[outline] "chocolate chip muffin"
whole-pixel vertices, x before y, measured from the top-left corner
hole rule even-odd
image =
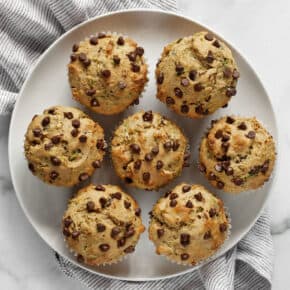
[[[236,94],[236,87],[239,74],[236,64],[230,49],[221,41],[216,38],[213,34],[206,32],[198,32],[192,36],[181,38],[167,45],[164,49],[156,69],[157,91],[157,97],[171,109],[177,113],[192,118],[201,118],[216,111],[218,108],[226,106],[232,96]]]
[[[171,260],[180,264],[190,265],[194,265],[212,256],[224,242],[228,236],[229,222],[222,201],[212,194],[201,185],[191,185],[183,183],[176,186],[173,190],[166,193],[165,196],[160,198],[153,208],[151,215],[151,220],[149,228],[149,237],[155,245],[157,254],[164,255]]]
[[[174,123],[157,113],[150,111],[144,112],[142,111],[130,116],[121,123],[114,133],[111,146],[112,159],[117,175],[123,179],[127,183],[140,188],[149,190],[156,189],[166,184],[181,173],[185,159],[189,157],[187,150],[187,140],[179,128]]]
[[[95,112],[107,115],[116,114],[122,112],[130,105],[137,102],[147,80],[147,66],[143,57],[144,51],[143,47],[138,46],[136,42],[130,38],[112,34],[99,33],[97,36],[93,36],[79,43],[73,45],[70,60],[68,67],[69,80],[73,96],[76,100],[90,109]]]
[[[248,118],[233,116],[227,116],[213,122],[211,127],[206,135],[201,142],[199,154],[200,161],[199,166],[200,171],[205,174],[212,185],[226,192],[235,193],[256,189],[263,185],[269,178],[272,172],[275,160],[275,146],[273,138],[257,120],[256,118]]]
[[[82,181],[86,180],[92,175],[96,168],[99,168],[104,155],[106,146],[103,130],[100,125],[96,123],[84,113],[76,108],[59,106],[55,106],[46,110],[40,115],[35,115],[28,127],[25,137],[25,142],[24,147],[25,151],[25,155],[28,161],[28,166],[32,173],[38,177],[44,182],[59,186],[72,186]]]
[[[108,264],[119,261],[125,255],[133,252],[141,234],[145,229],[142,223],[141,216],[141,210],[135,200],[130,196],[122,191],[118,186],[112,185],[92,185],[92,184],[80,190],[70,201],[62,221],[63,232],[68,247],[76,254],[79,261],[89,265],[97,265]]]

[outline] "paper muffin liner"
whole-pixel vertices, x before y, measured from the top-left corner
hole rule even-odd
[[[124,120],[137,113],[142,112],[146,112],[146,110],[142,109],[139,110],[121,119],[114,127],[115,128],[111,130],[111,136],[109,141],[110,145],[108,147],[109,161],[111,166],[116,174],[122,181],[125,185],[129,185],[130,187],[148,191],[158,191],[163,188],[166,187],[169,183],[173,181],[177,178],[181,176],[183,171],[185,167],[190,167],[188,166],[183,166],[176,176],[163,185],[153,189],[146,189],[140,188],[134,185],[129,184],[124,181],[122,177],[118,175],[113,162],[112,155],[112,139],[114,138],[114,134],[117,129],[121,126]],[[185,157],[185,154],[189,153],[188,161],[190,166],[191,153],[190,146],[190,144],[188,138],[183,129],[178,125],[176,121],[168,118],[163,114],[157,111],[152,110],[153,113],[157,113],[162,116],[164,117],[176,126],[182,133],[186,139],[186,143],[184,155]],[[184,158],[184,162],[186,161]]]
[[[266,125],[255,116],[247,116],[239,114],[234,113],[230,113],[217,117],[219,118],[212,119],[207,127],[200,140],[198,150],[198,159],[196,165],[197,167],[200,162],[200,156],[199,158],[200,150],[200,146],[203,139],[204,138],[205,138],[209,131],[210,131],[212,122],[217,121],[218,121],[223,118],[228,116],[232,117],[245,118],[256,118],[256,119],[263,128],[267,131],[270,136],[272,136],[275,148],[275,158],[273,168],[267,180],[264,180],[263,184],[262,184],[258,187],[256,189],[252,189],[244,190],[238,192],[234,192],[224,191],[223,189],[219,189],[215,186],[209,181],[207,176],[204,173],[200,172],[200,174],[204,176],[204,178],[208,181],[211,186],[220,192],[232,195],[233,196],[242,194],[245,195],[252,194],[258,190],[264,189],[268,182],[272,181],[274,176],[274,170],[276,165],[277,159],[277,144],[269,129],[268,129]]]
[[[148,87],[149,79],[148,74],[149,76],[149,65],[148,60],[145,56],[146,52],[145,48],[144,50],[145,52],[142,57],[143,57],[144,64],[145,64],[147,68],[146,77],[145,75],[146,79],[144,86],[142,90],[136,99],[126,108],[122,111],[113,115],[117,115],[120,114],[128,109],[129,107],[134,106],[139,104],[139,100],[142,98]],[[118,32],[107,30],[109,31],[101,31],[101,33],[104,33],[109,36],[119,37],[122,36],[123,38],[127,38],[131,39],[136,42],[136,43],[138,47],[138,43],[132,38],[126,34],[123,34]],[[90,37],[92,37],[97,36],[99,32],[95,34],[92,34],[80,41],[86,41],[90,39]],[[90,110],[94,112],[90,107],[86,107]],[[97,114],[101,114],[103,113],[99,113]]]
[[[206,264],[211,261],[212,261],[218,257],[220,251],[224,245],[226,241],[228,241],[229,238],[231,234],[232,225],[231,224],[231,219],[229,211],[227,207],[225,206],[223,206],[225,215],[226,215],[228,222],[227,233],[225,238],[222,244],[216,249],[215,253],[214,253],[210,256],[197,262],[193,265],[186,262],[178,261],[175,260],[166,255],[162,254],[160,254],[160,256],[165,257],[166,260],[174,264],[191,267],[199,267]],[[149,227],[148,228],[150,227],[151,219],[150,217]],[[152,241],[151,241],[154,245],[155,247],[155,243]],[[218,198],[218,199],[222,200],[219,198]]]

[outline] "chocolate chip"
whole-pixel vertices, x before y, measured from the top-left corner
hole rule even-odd
[[[211,231],[209,230],[204,234],[204,238],[203,236],[204,240],[207,240],[211,238],[212,236]]]
[[[222,138],[223,134],[222,130],[218,129],[220,130],[217,130],[215,134],[215,138],[218,139]]]
[[[141,214],[141,208],[137,208],[136,210],[135,208],[135,214],[136,216],[140,216]]]
[[[75,62],[77,59],[77,55],[75,54],[71,54],[70,57],[71,62]]]
[[[60,143],[61,137],[59,136],[53,136],[51,139],[52,143],[55,144],[55,145]]]
[[[131,70],[134,72],[139,72],[140,70],[140,66],[136,64],[132,63],[131,66]]]
[[[109,244],[101,244],[99,247],[100,250],[104,252],[108,251],[110,248]]]
[[[96,92],[96,90],[94,89],[90,89],[86,90],[86,95],[89,96],[93,96]]]
[[[189,254],[185,253],[184,253],[180,255],[181,260],[183,260],[183,261],[188,259],[189,258]]]
[[[180,236],[180,242],[182,246],[186,246],[190,244],[190,235],[185,233],[182,233]]]
[[[90,44],[93,45],[97,45],[98,43],[98,38],[94,36],[90,38]]]
[[[229,124],[233,124],[235,121],[235,119],[229,116],[226,118],[226,122]]]
[[[149,162],[153,160],[153,157],[151,153],[147,153],[146,155],[145,153],[145,160]]]
[[[236,87],[228,87],[226,90],[226,96],[230,97],[236,95],[236,91],[237,92],[235,88]]]
[[[234,171],[232,167],[228,167],[225,171],[226,175],[228,176],[233,175]]]
[[[114,55],[113,58],[114,64],[119,65],[120,63],[120,58],[116,55]]]
[[[243,184],[243,179],[239,177],[234,177],[232,180],[235,185],[239,186]]]
[[[172,147],[172,145],[173,145],[171,141],[168,141],[164,143],[163,146],[165,150],[170,151]]]
[[[114,238],[121,232],[121,229],[118,227],[113,227],[111,231],[111,237]]]
[[[101,166],[101,161],[100,160],[96,160],[92,162],[92,166],[95,168],[100,168]]]
[[[198,192],[198,193],[194,195],[195,199],[198,201],[202,201],[203,198],[201,192]]]
[[[238,79],[240,77],[240,73],[235,69],[234,68],[233,73],[232,75],[234,79]]]
[[[232,72],[230,68],[229,67],[225,67],[223,71],[223,74],[225,78],[230,78],[232,76]]]
[[[191,186],[189,185],[184,185],[182,188],[183,193],[185,193],[191,190]]]
[[[90,59],[86,59],[83,61],[83,65],[87,67],[91,64],[91,60]]]
[[[171,105],[175,104],[175,100],[171,97],[169,95],[166,99],[166,103],[167,105]]]
[[[96,228],[98,232],[104,232],[106,230],[106,226],[105,225],[101,223],[97,223]]]
[[[72,49],[73,52],[77,52],[79,48],[79,45],[78,44],[74,44],[72,48]]]
[[[224,182],[220,181],[218,181],[217,184],[217,188],[220,189],[224,188],[224,184],[225,186]]]
[[[180,146],[179,142],[176,140],[174,142],[173,140],[172,147],[173,151],[177,151]]]
[[[226,153],[230,145],[229,142],[225,142],[221,144],[222,149],[223,149]]]
[[[189,84],[189,80],[186,78],[182,78],[180,83],[181,83],[182,86],[187,87]]]
[[[189,200],[187,201],[185,206],[188,208],[193,208],[193,203]]]
[[[68,119],[72,119],[73,117],[73,113],[71,112],[64,112],[64,117]]]
[[[78,254],[77,256],[77,260],[79,263],[83,263],[84,261],[84,257],[82,255]]]
[[[78,119],[74,119],[73,121],[72,119],[72,126],[75,128],[79,128],[80,126],[80,121]]]
[[[86,143],[87,139],[87,136],[86,135],[82,135],[79,137],[79,141],[82,143]]]
[[[183,73],[184,71],[184,67],[182,65],[178,64],[177,64],[175,68],[176,73],[179,75]]]
[[[142,115],[144,121],[148,122],[152,122],[153,119],[153,115],[152,111],[148,111],[144,113],[143,116]]]
[[[63,230],[63,235],[67,237],[71,235],[70,234],[69,229],[65,228]]]
[[[260,169],[263,174],[266,174],[267,170],[268,171],[270,163],[270,160],[266,160],[262,166],[261,169]]]
[[[31,162],[30,164],[29,162],[28,167],[31,172],[35,172],[35,169],[33,164]]]
[[[126,240],[124,237],[120,239],[117,241],[117,247],[123,247],[125,245],[126,241]]]
[[[93,107],[95,107],[100,106],[100,105],[97,99],[95,98],[94,98],[90,101],[90,105]]]
[[[77,137],[77,136],[79,132],[78,130],[74,128],[73,130],[72,128],[71,134],[73,137]]]
[[[125,89],[127,85],[126,84],[125,82],[121,81],[118,83],[119,90],[120,88],[121,90]]]
[[[250,139],[255,139],[256,134],[255,131],[249,131],[245,136]]]
[[[198,168],[201,173],[205,173],[206,172],[206,168],[204,164],[200,163],[198,164]]]
[[[98,139],[96,143],[96,148],[101,150],[105,150],[107,147],[107,145],[104,139]]]
[[[137,55],[142,56],[144,53],[144,48],[140,47],[137,47],[135,50],[135,52]]]
[[[215,208],[211,208],[209,211],[209,216],[212,218],[217,215],[217,212]]]
[[[84,181],[88,179],[89,177],[90,176],[86,173],[81,173],[79,176],[79,181]]]
[[[127,230],[124,235],[126,237],[124,238],[129,238],[133,236],[135,233],[134,227],[133,229],[132,227],[128,229]]]
[[[214,35],[211,33],[209,32],[204,36],[206,40],[211,41],[214,39]]]
[[[161,72],[157,77],[157,82],[158,84],[162,84],[164,80],[164,74]]]
[[[148,172],[144,172],[143,175],[143,180],[144,182],[148,182],[150,179],[150,173]]]
[[[71,236],[72,236],[73,239],[77,239],[81,233],[80,231],[74,231]]]
[[[189,77],[193,82],[195,80],[197,75],[197,71],[195,70],[191,70],[189,73]]]
[[[105,36],[107,35],[103,32],[99,32],[97,37],[100,39],[107,37]]]
[[[158,160],[156,164],[156,169],[159,170],[163,167],[164,164],[163,163],[161,160]]]
[[[247,128],[246,124],[243,122],[238,125],[238,129],[242,130],[246,130]]]
[[[220,44],[218,40],[216,40],[211,44],[214,46],[218,48],[220,47]]]
[[[121,200],[122,196],[121,192],[116,192],[112,194],[111,193],[112,198],[119,199],[117,200]]]
[[[128,59],[132,62],[136,61],[136,53],[135,52],[131,52],[127,54]]]
[[[51,171],[50,174],[49,173],[51,179],[53,180],[57,179],[57,178],[59,175],[59,173],[55,171]]]
[[[189,106],[187,105],[181,105],[181,109],[180,109],[182,113],[186,114],[187,113],[189,112]]]
[[[202,84],[200,83],[198,83],[194,85],[194,90],[197,92],[199,92],[203,90],[204,88]]]
[[[131,203],[126,200],[124,200],[124,206],[127,210],[128,209],[131,207]]]
[[[87,58],[86,54],[82,53],[80,53],[78,57],[79,57],[79,61],[84,62]]]
[[[176,199],[178,196],[179,195],[175,193],[171,193],[169,197],[170,200]]]
[[[151,153],[155,155],[158,155],[159,151],[159,150],[158,146],[156,146],[151,149]]]
[[[165,233],[164,229],[159,229],[158,228],[157,233],[158,238],[161,238],[164,234]]]
[[[54,156],[52,156],[50,157],[51,163],[55,166],[59,166],[61,164],[61,160],[58,158]]]
[[[107,189],[102,185],[100,184],[95,186],[95,190],[100,191],[104,191]]]
[[[175,89],[174,87],[174,92],[176,97],[181,98],[182,98],[183,94],[182,90],[180,88],[176,87]]]
[[[135,247],[131,245],[131,246],[128,247],[123,251],[128,254],[129,253],[131,253],[135,251]]]
[[[208,51],[208,55],[206,56],[206,60],[208,63],[212,63],[214,61],[214,57],[212,51]]]
[[[140,150],[140,146],[137,144],[134,143],[130,145],[130,149],[132,153],[139,154],[141,149]]]
[[[230,136],[225,134],[223,134],[222,138],[222,142],[226,142],[230,140]]]
[[[93,212],[95,209],[95,203],[92,201],[88,201],[86,205],[86,208],[88,212]]]
[[[43,127],[47,126],[50,122],[50,117],[46,116],[48,117],[43,118],[42,123],[41,123]]]
[[[33,133],[34,137],[40,137],[42,134],[42,132],[40,128],[35,128],[34,130],[33,128]]]
[[[177,205],[177,201],[178,200],[174,199],[172,200],[171,200],[169,204],[171,208],[172,207],[175,207]]]
[[[121,36],[120,36],[117,41],[117,44],[120,45],[124,45],[125,42],[123,37]]]
[[[219,225],[219,228],[220,232],[225,232],[227,229],[227,224],[225,223],[223,223]]]
[[[209,175],[209,180],[216,180],[216,175],[214,173],[210,172]]]
[[[126,183],[130,184],[134,181],[129,177],[125,177],[125,179],[124,179]]]
[[[141,160],[136,160],[134,163],[134,169],[139,170],[141,168],[142,162]]]
[[[110,70],[106,69],[104,70],[102,70],[101,73],[102,77],[107,78],[108,78],[112,75],[111,74]]]

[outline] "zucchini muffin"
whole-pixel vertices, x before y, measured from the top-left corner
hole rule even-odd
[[[192,118],[200,118],[213,113],[218,109],[227,105],[232,96],[236,95],[236,87],[239,74],[236,64],[230,49],[212,34],[208,32],[198,32],[192,36],[181,38],[167,45],[164,49],[156,69],[157,91],[157,97],[171,109],[177,113]]]
[[[201,185],[191,185],[183,183],[176,186],[173,190],[166,193],[165,196],[160,198],[153,208],[151,215],[151,220],[149,228],[149,237],[155,245],[157,254],[162,255],[179,264],[190,265],[194,265],[212,256],[228,237],[229,222],[222,201],[212,194]]]
[[[45,110],[42,115],[35,115],[28,127],[25,137],[25,142],[24,147],[26,159],[28,160],[28,166],[32,173],[47,183],[59,186],[72,186],[82,181],[86,180],[92,175],[96,168],[100,168],[105,152],[106,144],[104,140],[104,132],[100,125],[92,120],[91,118],[81,111],[72,107],[55,106]]]
[[[73,51],[68,68],[69,81],[74,99],[87,107],[93,111],[101,114],[110,115],[119,113],[125,110],[131,104],[138,103],[138,99],[144,88],[147,78],[147,65],[143,56],[144,52],[143,48],[137,45],[135,41],[129,38],[111,34],[100,33],[96,36],[93,36],[82,41],[78,44],[74,44],[72,50]]]
[[[63,233],[68,247],[76,254],[79,261],[89,265],[98,265],[114,263],[122,259],[125,255],[133,252],[141,234],[145,229],[142,223],[141,216],[141,210],[135,200],[130,196],[122,191],[118,186],[112,185],[91,185],[79,190],[75,197],[70,200],[62,221]]]
[[[141,111],[134,114],[125,119],[114,133],[111,145],[111,149],[112,159],[117,175],[127,183],[139,188],[150,190],[157,189],[165,185],[170,181],[181,173],[184,163],[188,157],[187,148],[187,140],[179,128],[174,123],[157,113],[150,111],[145,112]]]
[[[256,189],[262,186],[269,178],[273,170],[275,159],[275,146],[273,138],[257,120],[256,118],[248,118],[233,116],[227,116],[213,122],[211,127],[206,135],[201,142],[199,154],[199,170],[204,173],[212,185],[226,192],[235,193]]]

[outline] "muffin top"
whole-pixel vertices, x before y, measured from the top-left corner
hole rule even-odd
[[[217,39],[213,34],[206,32],[198,32],[192,36],[181,38],[167,45],[164,49],[156,69],[157,91],[157,97],[169,107],[177,113],[192,118],[200,118],[208,114],[215,112],[218,108],[226,106],[232,96],[236,94],[236,86],[239,75],[236,64],[230,49],[222,42]]]
[[[130,105],[138,101],[137,99],[143,90],[144,86],[147,81],[147,66],[143,57],[144,49],[138,46],[136,42],[130,38],[112,34],[99,33],[97,36],[93,36],[82,41],[78,44],[73,45],[73,52],[71,56],[71,61],[68,67],[69,80],[74,98],[79,102],[95,112],[107,115],[116,114],[123,111]]]
[[[184,161],[188,156],[187,151],[187,140],[179,128],[174,123],[157,113],[151,111],[145,112],[142,111],[130,116],[121,123],[114,133],[112,141],[112,158],[115,169],[118,175],[127,183],[143,189],[157,189],[166,184],[175,177],[180,174],[183,167]]]
[[[78,255],[78,261],[91,265],[98,265],[110,263],[118,261],[125,255],[133,252],[138,241],[140,235],[145,229],[141,220],[141,211],[136,202],[132,197],[122,191],[118,186],[112,185],[91,185],[79,190],[75,197],[70,200],[62,221],[63,231],[66,241],[70,249]]]
[[[176,186],[173,190],[166,193],[164,197],[160,198],[153,208],[151,215],[151,220],[149,228],[149,237],[155,245],[157,254],[165,255],[171,260],[180,264],[193,265],[213,255],[216,251],[223,243],[228,235],[229,223],[223,206],[223,202],[200,185],[191,185],[183,183]]]
[[[255,118],[247,118],[235,116],[228,116],[212,122],[212,125],[207,134],[201,141],[199,156],[200,159],[199,170],[205,174],[212,185],[226,192],[237,193],[257,188],[264,184],[269,178],[273,169],[275,158],[275,146],[273,138],[262,126]]]
[[[42,115],[35,115],[28,127],[25,137],[25,142],[24,147],[25,151],[25,155],[29,163],[29,168],[31,172],[45,182],[55,185],[62,186],[72,186],[89,178],[96,169],[100,167],[106,145],[102,128],[84,113],[76,108],[59,106],[55,106],[45,110]]]

